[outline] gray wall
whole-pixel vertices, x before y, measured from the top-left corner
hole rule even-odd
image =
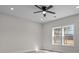
[[[13,16],[5,15],[0,15],[0,52],[24,52],[34,50],[37,48],[40,48],[41,46],[41,42],[40,44],[41,40],[41,24],[28,21],[26,20],[28,19],[21,19]]]
[[[1,13],[0,18],[0,52],[25,52],[35,50],[37,48],[42,49],[46,49],[55,51],[66,52],[79,52],[79,15],[72,16],[64,18],[54,21],[42,24],[37,23],[26,20],[28,19],[23,19],[12,16],[6,15],[2,15]],[[52,27],[62,26],[63,24],[63,26],[66,25],[71,25],[69,24],[74,24],[75,26],[75,37],[74,35],[75,39],[74,38],[75,45],[73,47],[61,46],[53,46],[52,43]]]
[[[55,51],[64,52],[79,52],[79,15],[73,15],[75,16],[71,16],[60,19],[53,21],[43,24],[43,49],[46,49]],[[74,35],[75,39],[74,38],[75,45],[73,47],[61,46],[56,46],[52,45],[52,27],[62,26],[66,25],[70,25],[73,24],[75,25],[75,37]]]

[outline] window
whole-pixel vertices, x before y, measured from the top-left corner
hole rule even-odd
[[[54,40],[53,39],[53,44],[56,45],[61,45],[62,39],[61,41],[62,37],[61,34],[62,36],[62,28],[60,27],[56,27],[52,29],[54,30],[52,31],[53,35],[52,36]]]
[[[74,25],[67,25],[69,26],[56,27],[52,28],[52,41],[53,45],[60,45],[69,46],[73,46],[74,44]]]

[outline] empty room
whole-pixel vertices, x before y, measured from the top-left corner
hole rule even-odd
[[[79,53],[79,6],[77,5],[0,5],[0,53]]]

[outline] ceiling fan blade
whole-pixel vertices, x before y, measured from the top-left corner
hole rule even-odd
[[[52,5],[51,5],[47,7],[47,10],[53,7]]]
[[[50,11],[46,11],[46,12],[54,14],[57,14],[54,12]]]
[[[34,6],[42,10],[42,8],[37,5]]]
[[[39,13],[43,11],[36,11],[38,12],[33,12],[35,13]]]

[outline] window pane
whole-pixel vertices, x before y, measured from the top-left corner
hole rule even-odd
[[[55,27],[57,28],[53,28],[53,34],[52,38],[53,36],[53,41],[54,45],[61,45],[62,39],[62,28],[60,27]]]
[[[55,28],[57,29],[54,29],[54,35],[61,35],[61,30],[63,29],[59,28]]]
[[[75,26],[72,25],[64,27],[64,45],[71,46],[75,45],[74,44],[73,35],[74,37],[74,27]]]
[[[61,45],[61,41],[62,37],[60,36],[54,36],[54,44],[57,45]]]

